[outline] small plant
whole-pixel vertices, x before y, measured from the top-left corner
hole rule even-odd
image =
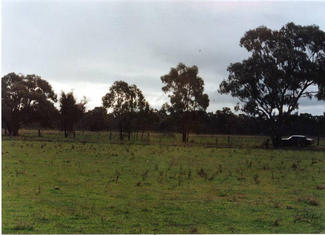
[[[116,174],[114,175],[116,175],[115,182],[117,185],[118,181],[120,174],[118,170],[116,170]]]
[[[259,184],[260,182],[258,174],[255,174],[254,176],[254,180],[255,184]]]
[[[219,173],[222,173],[223,169],[222,170],[222,166],[223,165],[219,164]]]
[[[198,175],[203,178],[207,179],[207,174],[202,167],[199,172],[198,170]]]

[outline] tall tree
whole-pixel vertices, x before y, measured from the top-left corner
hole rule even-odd
[[[85,98],[81,101],[82,102],[77,103],[72,91],[68,93],[63,92],[61,93],[60,104],[60,118],[62,127],[64,131],[64,136],[67,138],[69,134],[70,133],[75,131],[75,126],[77,123],[82,117],[85,111],[85,106],[87,102]]]
[[[240,62],[232,64],[228,67],[229,74],[228,79],[223,81],[220,85],[220,93],[230,94],[240,100],[243,105],[241,107],[244,112],[254,116],[258,115],[269,122],[271,138],[275,147],[279,145],[283,134],[283,129],[291,113],[299,108],[299,100],[303,97],[311,98],[314,94],[308,88],[324,79],[324,60],[325,54],[324,49],[325,37],[325,33],[316,26],[302,26],[289,23],[279,30],[272,30],[265,27],[260,27],[253,30],[249,30],[240,41],[240,46],[245,47],[251,54],[249,58]]]
[[[135,119],[135,114],[139,112],[143,111],[148,104],[143,95],[140,89],[138,89],[136,85],[130,85],[123,81],[115,81],[113,85],[110,87],[109,91],[102,99],[103,107],[111,111],[114,117],[114,118],[118,119],[119,126],[120,132],[120,139],[123,140],[123,132],[125,128],[128,133],[128,137],[130,140],[130,136],[132,129],[132,125]]]
[[[38,121],[44,121],[46,118],[44,112],[55,109],[53,103],[57,102],[57,97],[49,83],[45,80],[41,79],[41,77],[36,75],[25,75],[13,73],[10,73],[2,77],[2,119],[5,129],[8,129],[9,135],[18,136],[18,131],[22,124],[26,124],[30,122]]]
[[[163,92],[168,94],[168,96],[170,99],[169,112],[179,121],[182,131],[182,138],[183,142],[187,142],[189,133],[191,129],[191,123],[196,119],[197,115],[197,111],[205,111],[209,104],[209,100],[208,95],[203,93],[204,91],[204,82],[202,78],[198,76],[198,67],[196,66],[188,67],[181,63],[175,68],[171,68],[169,73],[161,77],[161,80],[164,85],[162,88]]]

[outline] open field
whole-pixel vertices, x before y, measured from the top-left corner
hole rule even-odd
[[[150,135],[148,139],[136,140],[119,144],[117,137],[109,141],[109,133],[78,133],[76,139],[70,138],[66,140],[56,132],[47,131],[43,133],[43,137],[37,137],[36,132],[22,131],[19,138],[3,137],[2,148],[2,225],[3,233],[325,233],[325,151],[284,149],[280,150],[258,148],[266,137],[241,137],[231,136],[231,145],[228,145],[228,136],[218,136],[217,146],[215,136],[192,136],[189,146],[182,146],[178,140],[179,135]],[[322,138],[321,146],[325,143]]]

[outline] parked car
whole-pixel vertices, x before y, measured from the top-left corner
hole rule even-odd
[[[307,138],[306,136],[302,135],[293,135],[287,138],[282,138],[281,140],[282,146],[297,146],[302,147],[312,145],[314,142],[315,141],[311,138]]]

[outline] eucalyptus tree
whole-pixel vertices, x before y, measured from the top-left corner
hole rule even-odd
[[[299,100],[304,97],[311,98],[316,95],[322,99],[322,87],[325,77],[324,61],[325,55],[325,33],[320,30],[318,26],[302,26],[289,23],[278,30],[272,30],[263,26],[246,32],[240,41],[240,46],[245,47],[250,54],[249,58],[246,59],[241,62],[233,63],[228,67],[229,77],[221,83],[219,92],[225,94],[229,93],[240,100],[242,111],[254,116],[259,116],[268,121],[272,140],[275,147],[279,146],[284,127],[292,113],[298,109],[299,105]],[[313,92],[309,89],[314,85],[319,85],[319,90]]]
[[[126,130],[128,133],[128,139],[130,139],[131,132],[134,128],[136,119],[139,112],[143,112],[148,105],[148,103],[144,97],[141,90],[135,85],[130,85],[123,81],[115,81],[113,85],[110,87],[109,91],[102,99],[103,107],[107,109],[112,112],[114,118],[118,120],[119,129],[120,133],[120,140],[123,140],[123,132]]]
[[[162,88],[162,91],[167,94],[170,99],[170,103],[167,107],[169,112],[177,119],[182,130],[182,138],[183,142],[187,142],[188,140],[189,133],[192,127],[193,122],[197,119],[198,112],[206,110],[209,104],[209,99],[207,94],[204,94],[204,82],[202,78],[197,75],[199,71],[197,66],[188,67],[182,63],[179,63],[175,68],[171,68],[169,73],[161,77],[161,80],[164,85]]]

